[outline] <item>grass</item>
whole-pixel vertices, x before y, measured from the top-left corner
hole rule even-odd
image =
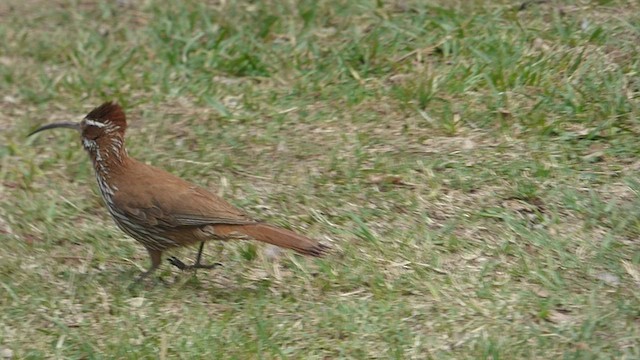
[[[0,348],[3,356],[18,358],[441,358],[628,358],[640,358],[640,150],[638,146],[640,77],[640,8],[636,1],[604,0],[530,3],[522,9],[512,1],[188,1],[7,1],[0,5]],[[274,259],[261,244],[246,242],[207,245],[206,259],[226,264],[216,271],[184,274],[165,265],[159,274],[168,284],[128,289],[134,277],[149,264],[144,249],[114,226],[101,202],[90,164],[75,133],[62,130],[27,139],[26,133],[43,123],[80,118],[96,105],[114,98],[129,112],[128,153],[218,192],[254,216],[301,231],[333,245],[334,253],[318,261],[285,253]],[[195,257],[195,248],[176,251],[183,258]]]

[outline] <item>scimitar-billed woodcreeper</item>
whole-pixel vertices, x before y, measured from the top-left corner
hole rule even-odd
[[[70,128],[80,132],[82,145],[91,158],[100,192],[110,214],[119,228],[144,246],[149,252],[151,267],[137,278],[141,280],[153,273],[160,266],[163,252],[172,248],[200,243],[195,263],[189,266],[174,257],[167,259],[170,263],[181,269],[212,268],[220,264],[206,265],[200,263],[204,242],[210,240],[242,240],[253,239],[293,250],[302,254],[317,257],[324,255],[328,247],[311,238],[255,220],[210,191],[184,180],[165,171],[138,161],[129,156],[125,147],[125,132],[127,124],[124,112],[119,105],[113,102],[107,102],[92,110],[80,123],[62,122],[45,125],[32,132],[30,136],[44,130],[59,128]]]

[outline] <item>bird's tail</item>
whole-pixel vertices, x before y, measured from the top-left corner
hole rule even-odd
[[[329,247],[320,243],[317,241],[286,229],[280,228],[266,224],[258,224],[226,225],[215,225],[215,231],[216,235],[224,237],[225,236],[235,237],[241,234],[253,239],[275,245],[284,248],[291,249],[299,253],[310,256],[321,257],[328,251]]]

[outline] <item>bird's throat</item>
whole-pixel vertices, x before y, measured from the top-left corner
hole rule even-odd
[[[109,178],[112,173],[119,171],[122,167],[127,157],[127,153],[123,139],[117,137],[113,137],[109,139],[94,139],[96,140],[83,139],[83,146],[90,156],[95,169],[96,173],[103,178]]]

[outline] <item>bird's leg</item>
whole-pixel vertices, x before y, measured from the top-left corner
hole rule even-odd
[[[181,270],[200,269],[212,269],[219,266],[222,266],[222,263],[217,262],[213,264],[207,265],[201,264],[201,259],[204,246],[204,240],[200,245],[199,250],[197,254],[196,261],[193,265],[187,265],[183,262],[175,257],[171,257],[167,259],[170,263]]]
[[[199,265],[200,265],[201,258],[205,242],[203,240],[200,244],[196,259],[194,266]]]
[[[192,268],[211,269],[216,268],[214,267],[222,266],[222,263],[218,262],[211,264],[207,265],[201,264],[201,260],[203,249],[205,244],[204,240],[200,245],[199,250],[197,254],[196,261],[192,267]]]
[[[149,254],[151,262],[151,267],[145,272],[141,274],[136,278],[135,283],[139,283],[157,270],[161,263],[162,252],[158,250],[155,250],[147,248],[147,250]]]

